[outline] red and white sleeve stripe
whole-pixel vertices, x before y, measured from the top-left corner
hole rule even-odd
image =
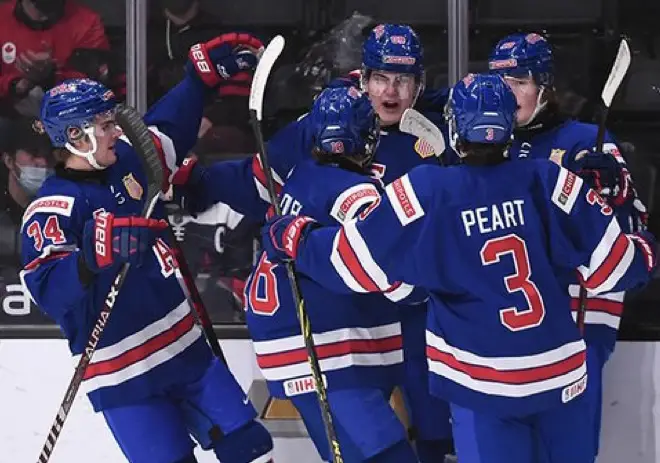
[[[270,196],[268,192],[268,185],[260,154],[256,153],[253,157],[253,162],[252,166],[254,181],[260,197],[265,201],[270,203]],[[278,196],[281,194],[282,188],[284,182],[274,169],[271,168],[271,171],[275,185],[275,191]]]
[[[346,285],[355,292],[386,292],[392,287],[385,273],[375,261],[362,237],[359,233],[355,221],[350,221],[345,224],[336,235],[334,241],[330,259],[334,267]]]
[[[631,239],[622,232],[617,221],[613,218],[591,256],[588,267],[584,266],[578,267],[578,271],[583,279],[586,289],[593,294],[597,294],[611,291],[626,272],[633,261],[635,254],[635,247]]]

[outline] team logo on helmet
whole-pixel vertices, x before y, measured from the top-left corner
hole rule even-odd
[[[415,151],[419,154],[421,158],[427,158],[432,156],[436,154],[432,146],[428,142],[421,138],[419,138],[415,143],[414,147]]]
[[[2,58],[4,63],[9,64],[13,63],[16,59],[16,45],[12,42],[6,42],[2,47]]]
[[[376,26],[373,31],[376,39],[379,40],[383,35],[385,31],[385,26],[384,24],[380,24]]]
[[[143,188],[138,181],[137,181],[132,173],[131,173],[123,177],[122,181],[128,194],[132,199],[136,200],[140,200],[144,192]]]
[[[384,55],[382,60],[384,64],[395,64],[410,65],[414,65],[416,61],[415,57],[408,56],[404,56]]]
[[[499,49],[502,50],[508,50],[512,48],[516,45],[516,42],[514,41],[508,41],[510,42],[506,42],[500,45]]]
[[[49,96],[53,97],[63,93],[74,92],[78,89],[75,83],[62,83],[54,87],[49,90]]]
[[[390,41],[394,44],[401,45],[405,45],[406,43],[406,38],[405,36],[397,35],[396,36],[392,36],[390,37]]]
[[[493,70],[513,68],[517,67],[517,59],[513,58],[503,60],[494,60],[489,62],[489,69]]]
[[[534,44],[541,41],[545,41],[545,39],[540,35],[536,33],[529,33],[525,38],[526,41],[530,44]]]
[[[494,130],[492,127],[488,127],[486,130],[486,134],[485,138],[487,141],[491,141],[494,140],[495,136]]]

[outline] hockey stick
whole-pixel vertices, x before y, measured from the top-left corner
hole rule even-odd
[[[269,43],[264,52],[255,71],[249,97],[249,108],[251,124],[257,141],[267,185],[270,201],[277,215],[281,215],[281,210],[268,158],[261,127],[263,102],[267,81],[272,68],[283,49],[285,42],[283,37],[278,35]],[[303,299],[293,263],[289,262],[285,264],[295,303],[310,367],[316,386],[317,395],[333,460],[334,463],[343,463],[339,443],[333,423],[325,385],[315,348],[310,319],[306,311]]]
[[[595,150],[602,153],[606,128],[605,127],[607,118],[613,99],[629,68],[631,63],[631,54],[629,46],[625,39],[622,39],[613,65],[602,92],[601,97],[604,107],[600,115]],[[581,285],[579,295],[579,305],[576,320],[579,329],[583,334],[587,307],[587,292],[583,285]]]
[[[208,314],[207,310],[195,283],[194,278],[185,258],[183,251],[179,245],[173,232],[171,226],[168,226],[168,233],[170,240],[170,246],[173,251],[176,258],[181,278],[180,284],[188,302],[193,308],[208,344],[216,357],[226,364],[227,362],[218,339],[213,328],[213,324]]]
[[[413,135],[424,140],[432,146],[436,156],[440,157],[446,148],[444,137],[438,126],[431,121],[419,112],[412,108],[408,108],[404,112],[400,121],[399,126],[400,131]]]
[[[38,463],[45,463],[49,460],[84,377],[87,368],[93,356],[129,270],[130,264],[124,263],[113,282],[84,350],[76,367],[59,409],[38,459]],[[119,106],[116,115],[117,121],[122,128],[125,135],[130,140],[142,163],[147,179],[147,193],[142,213],[142,217],[150,217],[161,190],[163,171],[162,165],[148,130],[137,111],[129,106]]]

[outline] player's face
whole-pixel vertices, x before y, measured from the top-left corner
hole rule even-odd
[[[519,108],[516,114],[516,122],[520,125],[524,125],[529,122],[536,108],[540,89],[531,76],[525,77],[516,77],[506,76],[504,80],[505,80],[515,95]]]
[[[400,120],[405,110],[412,106],[417,88],[417,83],[413,74],[404,74],[373,70],[370,74],[366,86],[366,90],[374,108],[379,117],[382,126],[397,124]]]
[[[96,140],[96,150],[94,154],[94,158],[99,165],[103,167],[108,167],[116,162],[116,155],[114,149],[117,139],[123,134],[115,119],[113,114],[109,114],[97,116],[93,124],[93,135]],[[85,137],[74,144],[76,148],[84,152],[88,152],[92,150],[93,146],[89,137]]]

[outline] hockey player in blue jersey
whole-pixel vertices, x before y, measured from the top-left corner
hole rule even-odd
[[[372,30],[363,47],[363,67],[357,80],[345,80],[337,85],[360,85],[370,99],[381,122],[380,142],[371,165],[371,174],[378,183],[384,186],[420,164],[438,164],[438,157],[444,153],[434,153],[431,146],[425,141],[399,131],[397,125],[405,109],[415,105],[425,86],[425,76],[422,44],[413,29],[406,25],[380,24]],[[441,456],[452,451],[451,429],[447,404],[430,395],[426,385],[427,374],[423,341],[425,322],[425,307],[402,311],[402,317],[406,372],[404,390],[418,453],[423,463],[443,462]],[[188,210],[193,213],[206,209],[215,202],[223,202],[247,216],[262,220],[269,205],[266,181],[258,153],[251,159],[233,162],[220,162],[205,168],[192,162],[179,177]],[[287,176],[298,163],[309,158],[312,151],[314,128],[310,117],[306,115],[282,129],[267,144],[270,163],[278,192]],[[445,128],[442,115],[426,112],[426,116]],[[445,416],[447,420],[436,420],[439,415]]]
[[[300,285],[312,326],[317,353],[328,390],[328,397],[341,447],[343,462],[395,463],[418,462],[402,424],[388,402],[394,387],[400,383],[404,358],[397,302],[416,296],[413,288],[403,284],[384,295],[338,294],[324,288],[301,275]],[[369,166],[378,142],[379,125],[369,99],[355,87],[327,88],[317,98],[309,115],[313,133],[313,158],[299,162],[285,182],[281,194],[281,209],[287,214],[311,216],[320,223],[332,225],[355,218],[380,200],[379,190],[369,175]],[[332,460],[306,354],[286,269],[280,265],[272,265],[263,253],[246,286],[246,319],[259,365],[273,396],[291,400],[300,413],[309,433],[324,461]],[[427,296],[425,290],[421,295],[423,303]]]
[[[429,289],[431,300],[426,339],[431,391],[450,401],[458,460],[462,463],[587,463],[593,458],[592,442],[576,431],[589,424],[590,416],[583,392],[587,386],[586,347],[569,309],[569,296],[557,275],[576,271],[592,294],[631,289],[645,285],[656,266],[655,240],[649,233],[623,234],[610,206],[578,176],[548,160],[507,161],[506,153],[512,134],[517,106],[515,96],[499,75],[468,75],[454,87],[449,101],[451,140],[464,163],[454,167],[419,166],[386,187],[380,204],[363,217],[334,227],[322,227],[306,216],[285,216],[272,219],[263,230],[264,247],[272,263],[295,259],[297,271],[338,292],[348,287],[360,292],[382,291],[398,280]]]
[[[495,47],[490,57],[489,64],[491,71],[503,75],[515,94],[520,108],[517,115],[518,126],[514,132],[514,141],[509,151],[512,159],[549,158],[581,177],[606,200],[614,211],[623,230],[630,232],[646,227],[646,209],[638,197],[624,159],[614,139],[606,132],[602,152],[595,152],[598,126],[572,120],[562,115],[557,107],[554,85],[554,61],[550,45],[542,35],[531,33],[522,33],[505,37]],[[623,308],[624,292],[587,295],[584,334],[588,349],[589,381],[587,396],[591,403],[594,422],[591,428],[597,454],[600,429],[602,402],[602,369],[614,348]],[[580,305],[580,285],[573,275],[569,275],[566,281],[571,297],[571,303],[575,316]]]
[[[103,85],[83,78],[66,81],[47,91],[41,106],[41,124],[65,160],[44,184],[22,218],[22,281],[35,303],[59,324],[75,356],[82,352],[120,265],[127,262],[132,264],[82,383],[96,412],[102,412],[111,431],[128,461],[135,463],[195,463],[193,438],[205,449],[211,449],[222,463],[270,463],[273,442],[264,427],[255,421],[256,412],[224,363],[214,358],[197,325],[175,275],[176,263],[167,241],[164,207],[159,203],[150,219],[138,217],[145,201],[146,177],[137,155],[115,124],[115,95]],[[144,118],[162,155],[166,177],[163,181],[165,189],[178,163],[194,144],[206,98],[217,84],[232,74],[255,66],[261,42],[246,34],[227,34],[192,48],[186,78],[151,108]]]

